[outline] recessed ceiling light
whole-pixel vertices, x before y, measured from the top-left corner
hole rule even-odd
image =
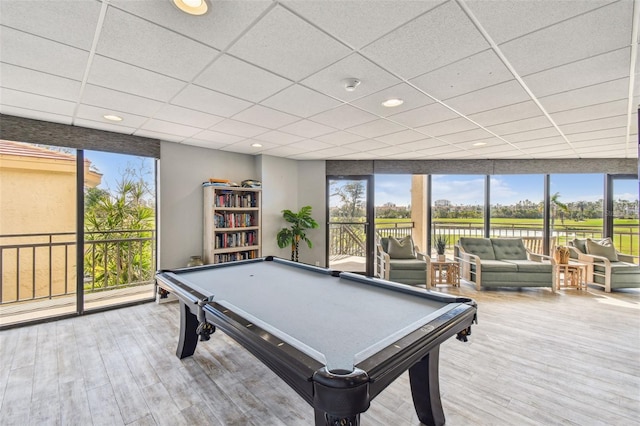
[[[102,117],[106,119],[107,120],[114,121],[118,122],[123,120],[123,118],[119,116],[111,114],[107,114]]]
[[[262,147],[262,144],[258,143],[254,143],[250,145],[252,146],[251,147],[259,148]]]
[[[486,142],[476,142],[478,143],[474,143],[473,146],[483,146],[487,144]]]
[[[174,5],[182,11],[188,14],[195,15],[201,15],[205,14],[208,10],[208,6],[205,0],[173,0]]]
[[[403,104],[405,102],[401,99],[397,98],[392,98],[382,102],[382,104],[384,107],[388,107],[390,108],[399,106]]]

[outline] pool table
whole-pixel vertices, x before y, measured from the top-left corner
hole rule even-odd
[[[372,399],[408,369],[414,406],[421,422],[427,425],[442,425],[445,419],[440,397],[438,371],[439,345],[453,335],[465,342],[476,317],[476,304],[472,299],[451,296],[391,282],[350,273],[344,273],[269,256],[252,260],[160,271],[156,275],[158,285],[176,296],[180,301],[181,327],[176,356],[180,358],[191,356],[195,351],[198,340],[207,341],[217,327],[228,334],[277,374],[314,408],[316,425],[359,425],[360,413],[367,411]]]

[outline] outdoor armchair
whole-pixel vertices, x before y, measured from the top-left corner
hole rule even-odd
[[[383,237],[376,241],[376,275],[384,279],[410,285],[426,285],[429,289],[430,279],[430,257],[420,252],[418,247],[414,243],[410,236],[399,239],[392,237]]]

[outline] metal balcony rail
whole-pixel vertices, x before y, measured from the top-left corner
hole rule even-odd
[[[40,299],[47,299],[76,293],[76,248],[75,233],[71,232],[55,233],[11,234],[0,235],[0,304],[5,304]],[[118,230],[85,232],[83,276],[85,293],[89,293],[153,283],[155,268],[155,229],[149,230]]]

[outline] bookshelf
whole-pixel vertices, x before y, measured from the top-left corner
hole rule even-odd
[[[203,184],[204,212],[204,235],[203,242],[204,264],[220,263],[261,257],[261,189],[220,186]]]

